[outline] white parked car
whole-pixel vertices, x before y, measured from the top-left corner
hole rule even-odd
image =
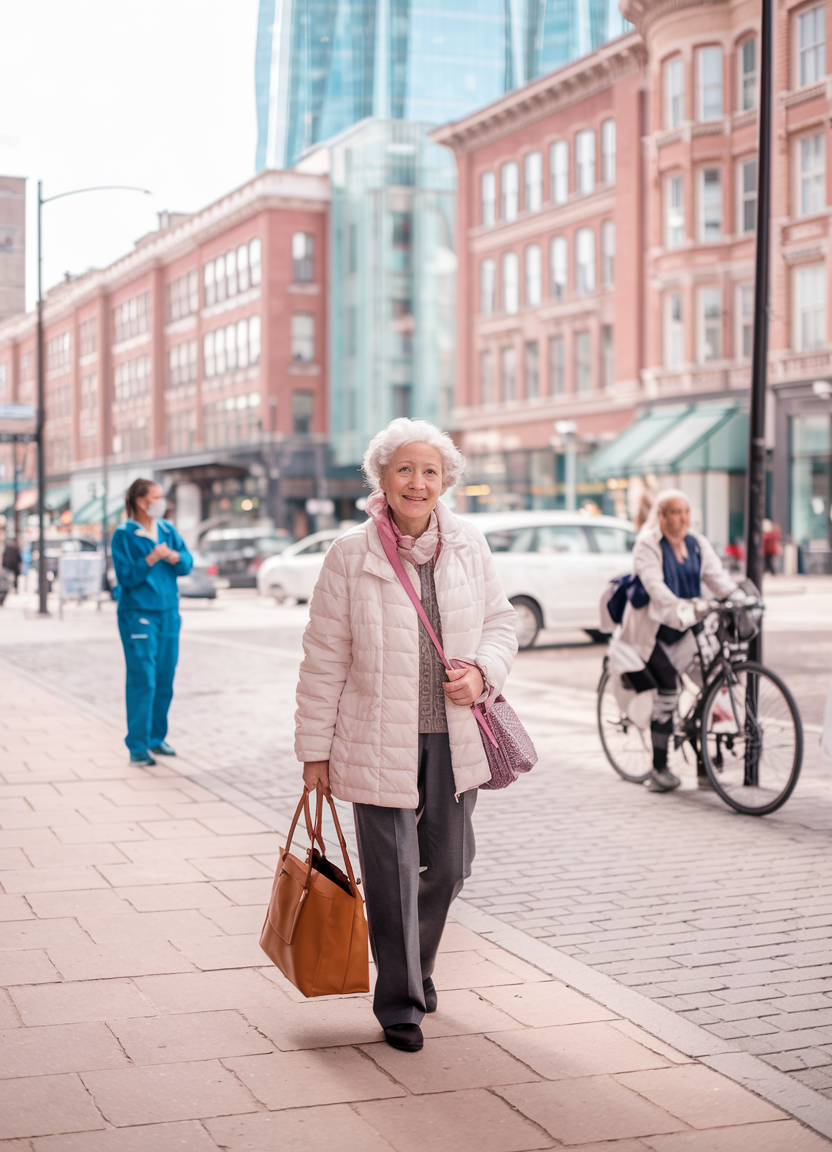
[[[342,535],[345,529],[340,528],[319,531],[285,548],[280,554],[264,560],[257,570],[257,587],[260,595],[273,597],[279,604],[291,597],[303,604],[310,599],[327,551],[333,540]]]
[[[612,517],[583,515],[579,513],[541,511],[471,514],[462,517],[476,525],[486,536],[507,595],[517,613],[517,632],[520,649],[530,648],[542,628],[553,630],[584,630],[596,641],[605,637],[600,628],[599,601],[604,587],[612,577],[631,571],[631,554],[636,535],[633,524]]]

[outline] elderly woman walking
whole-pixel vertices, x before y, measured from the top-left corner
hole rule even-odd
[[[478,787],[491,777],[471,703],[492,700],[502,688],[516,652],[515,614],[503,591],[488,546],[477,528],[456,518],[438,498],[461,477],[465,461],[449,437],[428,422],[397,418],[371,441],[364,458],[364,474],[374,490],[367,503],[368,521],[335,541],[329,549],[311,603],[297,695],[295,748],[307,787],[329,789],[336,798],[353,803],[371,945],[377,971],[374,1010],[390,1045],[409,1052],[422,1048],[421,1020],[438,1005],[432,974],[449,907],[469,875],[475,851],[472,818]],[[448,673],[385,553],[382,540],[392,541],[452,666]]]

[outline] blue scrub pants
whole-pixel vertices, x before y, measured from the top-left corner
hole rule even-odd
[[[167,716],[173,694],[173,684],[178,655],[181,620],[178,608],[163,610],[118,610],[118,624],[126,661],[126,702],[128,733],[125,742],[131,753],[145,751],[159,746],[167,735]]]

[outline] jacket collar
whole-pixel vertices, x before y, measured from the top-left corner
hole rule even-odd
[[[368,551],[363,566],[363,570],[387,580],[397,580],[396,575],[382,546],[375,523],[369,519],[367,526]],[[442,502],[438,501],[435,508],[439,525],[442,550],[464,548],[465,540],[459,520]]]

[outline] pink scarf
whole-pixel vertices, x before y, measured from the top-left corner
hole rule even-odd
[[[438,556],[441,545],[438,521],[435,510],[431,514],[429,524],[424,533],[418,538],[402,534],[392,517],[385,493],[379,490],[373,493],[367,500],[366,511],[374,521],[380,536],[384,536],[395,544],[401,559],[409,561],[415,565],[421,565]]]

